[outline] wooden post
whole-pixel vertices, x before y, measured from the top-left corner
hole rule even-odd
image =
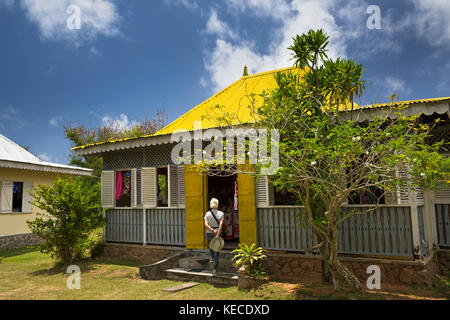
[[[146,209],[144,208],[142,209],[143,215],[143,237],[142,242],[143,240],[143,245],[146,245],[146,234],[147,230],[146,225]]]

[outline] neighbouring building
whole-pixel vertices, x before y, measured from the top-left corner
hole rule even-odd
[[[32,220],[36,215],[39,209],[31,205],[32,198],[29,193],[35,186],[42,185],[49,185],[56,180],[58,176],[90,176],[92,170],[43,161],[4,136],[0,134],[0,250],[5,249],[12,249],[24,247],[34,244],[39,240],[36,236],[31,233],[26,223],[27,220]]]

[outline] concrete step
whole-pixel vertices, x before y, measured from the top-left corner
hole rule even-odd
[[[191,271],[180,268],[174,268],[165,270],[166,279],[177,281],[191,281],[200,282],[214,284],[218,285],[233,286],[238,286],[238,279],[237,274],[228,272],[218,271],[217,274],[212,274],[212,272],[207,270],[197,271]]]
[[[192,270],[212,270],[212,264],[209,263],[210,259],[208,251],[198,250],[198,251],[189,256],[179,259],[178,263],[178,267],[187,271]],[[232,259],[233,256],[229,253],[225,253],[221,252],[219,256],[219,271],[230,273],[234,273],[238,270],[234,265]]]

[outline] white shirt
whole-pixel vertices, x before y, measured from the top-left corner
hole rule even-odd
[[[220,228],[219,227],[219,225],[217,223],[216,219],[220,222],[223,218],[224,215],[223,212],[216,209],[212,209],[212,210],[207,212],[204,218],[205,219],[207,219],[208,224],[211,228],[216,229]],[[216,218],[215,220],[214,217],[213,218],[211,211],[213,211],[214,214]],[[208,228],[207,233],[212,233]]]

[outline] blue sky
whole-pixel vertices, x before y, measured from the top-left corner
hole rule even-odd
[[[290,65],[288,47],[292,37],[312,29],[323,28],[331,37],[329,56],[354,58],[366,68],[364,77],[369,83],[366,94],[360,103],[367,104],[386,100],[386,96],[397,93],[401,100],[450,96],[450,1],[446,0],[243,0],[151,0],[0,0],[0,133],[21,145],[30,147],[30,151],[45,160],[67,164],[70,144],[64,137],[63,126],[67,124],[96,127],[109,120],[116,121],[125,128],[135,120],[153,117],[157,109],[164,109],[169,123],[213,94],[241,77],[244,64],[248,65],[250,73],[272,70]],[[67,20],[73,13],[65,11],[72,4],[81,10],[81,29],[71,30],[67,26]],[[371,4],[380,7],[380,29],[369,29],[366,22],[374,11],[366,12]]]

